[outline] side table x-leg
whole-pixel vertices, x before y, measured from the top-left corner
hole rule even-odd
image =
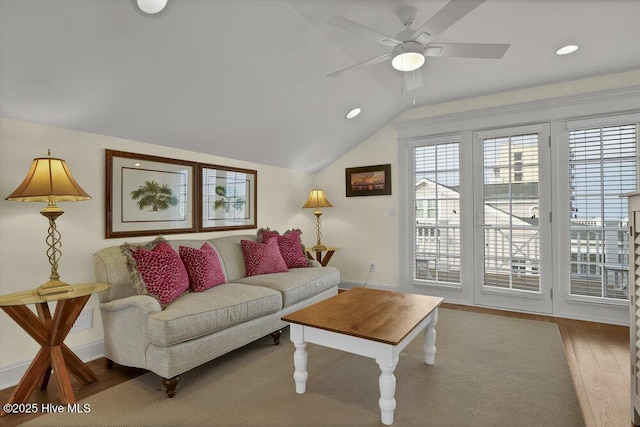
[[[94,372],[72,352],[63,342],[71,329],[75,321],[90,297],[90,294],[78,297],[57,301],[56,309],[52,318],[46,302],[36,303],[38,317],[25,305],[2,306],[1,308],[39,344],[41,348],[16,387],[7,403],[22,403],[26,402],[35,389],[38,382],[43,390],[47,387],[52,371],[59,391],[62,404],[76,403],[67,369],[80,383],[87,384],[97,380]],[[7,415],[3,410],[0,416]]]

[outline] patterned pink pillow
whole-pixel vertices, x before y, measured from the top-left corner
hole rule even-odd
[[[308,261],[305,255],[300,242],[300,231],[288,231],[283,235],[279,235],[275,237],[277,240],[280,252],[288,268],[295,268],[308,267]]]
[[[275,230],[271,230],[268,228],[262,228],[257,231],[257,235],[259,243],[260,242],[265,242],[271,238],[274,237],[280,236],[279,232]]]
[[[280,251],[288,268],[294,268],[309,267],[310,265],[309,261],[305,255],[305,248],[301,241],[301,237],[302,231],[298,229],[287,230],[282,236],[278,231],[262,228],[257,233],[258,241],[266,241],[271,238],[277,238]]]
[[[157,298],[163,309],[172,302],[177,299],[189,289],[189,280],[187,272],[179,256],[165,240],[157,244],[154,249],[138,248],[133,247],[129,249],[131,255],[135,262],[135,268],[144,286],[146,293]]]
[[[289,271],[279,249],[277,239],[272,238],[263,243],[246,240],[241,240],[241,245],[248,277],[249,276]]]
[[[191,288],[196,292],[201,292],[215,286],[226,283],[226,279],[218,258],[216,251],[206,242],[198,249],[185,246],[179,246],[179,253],[188,273]]]

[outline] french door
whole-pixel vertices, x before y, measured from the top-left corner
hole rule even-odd
[[[401,218],[400,285],[403,291],[443,297],[450,303],[469,304],[617,324],[628,324],[629,286],[629,252],[627,198],[621,196],[640,189],[640,112],[600,116],[581,107],[565,111],[567,117],[576,112],[576,119],[558,119],[531,125],[511,126],[520,116],[492,117],[482,116],[482,120],[440,123],[436,121],[423,136],[414,136],[408,129],[400,147],[399,165],[405,179],[400,188],[400,204],[405,210]]]
[[[481,131],[473,133],[473,159],[474,189],[473,194],[474,254],[474,304],[542,313],[552,313],[552,273],[551,204],[549,128],[546,124]]]

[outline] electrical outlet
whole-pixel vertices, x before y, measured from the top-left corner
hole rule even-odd
[[[80,314],[74,324],[70,332],[73,332],[86,329],[91,329],[93,326],[93,308],[85,308]]]
[[[369,268],[370,272],[375,272],[376,270],[376,263],[374,262],[370,262],[370,264]]]

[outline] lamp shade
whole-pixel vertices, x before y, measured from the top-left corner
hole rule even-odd
[[[323,207],[333,207],[331,203],[327,199],[322,189],[316,189],[311,189],[307,200],[303,206],[303,208],[315,208],[315,209]]]
[[[10,195],[5,200],[18,201],[50,202],[63,201],[78,201],[87,200],[91,198],[79,185],[73,177],[63,159],[49,157],[34,158],[31,167],[23,181]]]

